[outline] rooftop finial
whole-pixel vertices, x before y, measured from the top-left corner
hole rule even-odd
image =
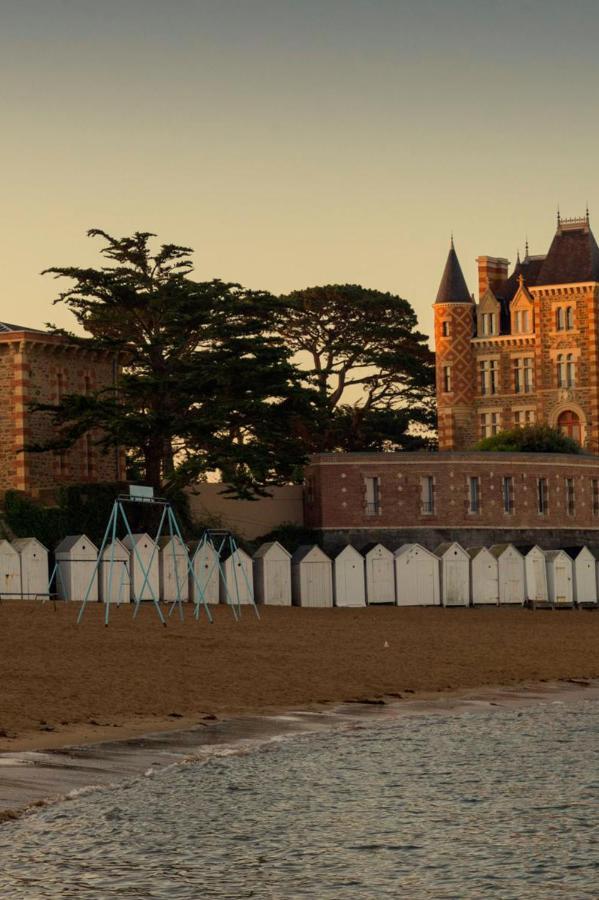
[[[519,247],[517,250],[516,265],[519,265],[521,261],[520,258],[520,252]]]
[[[559,205],[558,203],[557,210],[557,223],[558,227],[559,227],[561,223],[560,210]]]
[[[589,224],[589,206],[587,201],[586,206],[586,216],[585,214],[587,224]]]
[[[524,278],[522,274],[520,273],[518,277],[518,280],[519,288],[523,288],[524,280]]]
[[[526,235],[525,242],[525,258],[528,258],[529,254],[529,244],[527,236]]]
[[[450,243],[451,249],[455,249],[454,244],[454,235],[452,230],[450,238]]]

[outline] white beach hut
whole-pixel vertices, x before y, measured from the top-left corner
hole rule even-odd
[[[548,596],[547,571],[545,555],[542,549],[536,545],[515,545],[524,558],[525,574],[525,602],[534,608],[550,606]]]
[[[470,600],[470,558],[465,549],[455,542],[441,543],[434,551],[440,562],[441,601],[443,606],[469,606]]]
[[[126,535],[122,542],[129,554],[131,601],[159,599],[159,562],[158,549],[154,540],[146,533],[137,533],[130,535]]]
[[[291,605],[291,555],[278,541],[263,543],[255,553],[253,559],[255,596],[258,603],[269,605],[287,606]]]
[[[546,566],[547,570],[548,596],[550,604],[555,608],[569,607],[573,606],[573,574],[572,559],[563,549],[545,551]]]
[[[215,548],[210,542],[196,541],[189,545],[192,562],[192,567],[195,578],[189,574],[189,593],[193,604],[201,603],[216,604],[220,602],[219,586],[220,582],[219,557]]]
[[[440,606],[440,591],[439,560],[436,555],[419,544],[415,543],[403,545],[394,552],[395,564],[396,600],[398,606]]]
[[[512,543],[494,544],[490,549],[491,554],[497,559],[498,565],[499,589],[499,605],[523,605],[525,600],[525,566],[523,556]]]
[[[362,549],[365,563],[366,597],[369,605],[380,604],[395,604],[396,600],[395,589],[394,560],[393,553],[381,544],[377,543],[368,545]]]
[[[364,557],[353,546],[348,544],[333,558],[333,585],[334,605],[338,607],[361,607],[366,606],[365,571]]]
[[[34,599],[39,596],[48,595],[49,585],[48,550],[40,541],[33,537],[13,540],[12,545],[19,555],[22,596],[26,599]]]
[[[88,602],[98,602],[98,582],[97,571],[98,549],[94,543],[85,535],[66,536],[57,546],[55,550],[55,558],[57,566],[56,586],[58,595],[63,599],[69,601],[82,601],[87,597]]]
[[[107,544],[103,551],[99,567],[99,593],[100,601],[121,604],[130,602],[130,573],[129,552],[120,540],[116,539]]]
[[[168,602],[173,602],[178,600],[185,601],[189,600],[188,559],[188,550],[178,535],[166,535],[159,539],[159,583],[161,600]]]
[[[254,603],[253,578],[253,568],[252,559],[242,548],[238,547],[225,558],[222,565],[223,575],[220,584],[220,602],[235,605],[245,605]]]
[[[496,607],[499,603],[499,583],[498,560],[486,547],[468,548],[467,552],[471,558],[470,579],[472,606],[492,605]]]
[[[21,584],[20,559],[18,551],[6,540],[0,540],[0,599],[15,599],[21,597]]]
[[[573,597],[575,604],[579,607],[593,607],[597,606],[596,560],[589,548],[585,546],[571,546],[564,549],[572,560],[573,586]]]
[[[298,606],[309,607],[331,607],[333,604],[332,563],[329,557],[318,546],[303,545],[292,555],[292,589],[293,603]]]

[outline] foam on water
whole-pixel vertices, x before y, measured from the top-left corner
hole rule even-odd
[[[531,898],[597,898],[599,891],[599,764],[596,751],[599,734],[599,702],[590,699],[572,705],[547,703],[518,710],[504,708],[453,715],[430,714],[378,725],[359,723],[353,729],[220,748],[218,753],[118,785],[114,789],[72,796],[68,803],[48,807],[0,829],[0,896],[17,900],[69,898],[159,900],[197,900],[201,898],[316,898],[326,900],[393,898],[455,900]]]

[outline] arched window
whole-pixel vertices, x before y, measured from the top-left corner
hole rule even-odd
[[[575,364],[573,354],[567,354],[566,361],[566,385],[569,387],[573,387],[575,384]]]
[[[562,353],[557,356],[556,370],[557,368],[557,386],[561,388],[566,386],[566,366],[564,356]]]
[[[574,328],[574,314],[573,307],[569,306],[566,309],[566,329],[571,330]]]
[[[564,330],[565,325],[564,316],[564,308],[559,306],[556,310],[556,330]]]

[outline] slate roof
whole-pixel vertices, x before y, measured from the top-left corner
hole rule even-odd
[[[27,326],[22,326],[8,323],[4,322],[0,322],[0,333],[21,332],[32,332],[38,334],[46,333],[44,331]]]
[[[457,302],[473,302],[469,291],[452,241],[448,256],[441,280],[436,299],[436,303]]]

